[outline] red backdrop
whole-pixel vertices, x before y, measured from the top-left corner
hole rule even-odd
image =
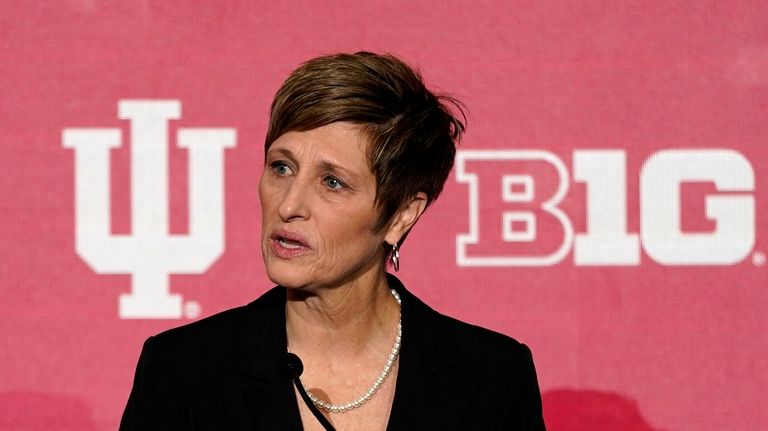
[[[768,422],[768,324],[767,209],[768,73],[768,3],[761,1],[721,2],[512,2],[398,1],[191,2],[186,7],[175,2],[74,0],[57,2],[0,2],[0,367],[0,430],[109,430],[117,427],[143,340],[150,335],[252,300],[272,285],[264,275],[258,243],[260,221],[257,189],[269,102],[284,77],[302,61],[321,54],[362,49],[396,53],[421,69],[429,86],[453,93],[469,106],[469,129],[443,196],[422,219],[403,248],[401,276],[412,291],[442,312],[512,335],[532,347],[538,370],[547,423],[552,430],[689,430],[758,429]],[[152,298],[166,299],[165,306],[151,310]]]

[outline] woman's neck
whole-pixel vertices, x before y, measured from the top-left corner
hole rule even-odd
[[[317,288],[310,291],[289,289],[286,307],[286,329],[290,351],[315,355],[354,356],[381,343],[390,344],[393,331],[399,319],[399,307],[389,290],[384,271],[378,271],[366,277],[361,277],[338,286]]]

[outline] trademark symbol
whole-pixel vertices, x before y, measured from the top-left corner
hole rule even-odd
[[[756,266],[763,266],[766,262],[766,255],[762,252],[758,251],[753,253],[752,258],[752,263]]]
[[[195,319],[199,317],[201,313],[201,308],[200,304],[196,301],[189,301],[184,304],[184,316],[189,319]]]

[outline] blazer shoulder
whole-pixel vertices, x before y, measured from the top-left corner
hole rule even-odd
[[[453,327],[457,343],[470,367],[481,372],[481,388],[477,394],[477,399],[488,405],[493,402],[503,400],[499,412],[504,411],[506,424],[498,429],[518,429],[545,430],[542,412],[541,398],[536,369],[530,349],[524,344],[509,336],[484,328],[446,317]]]
[[[248,305],[222,311],[197,321],[182,325],[162,332],[153,336],[157,343],[171,343],[185,341],[196,341],[209,338],[220,333],[226,333],[239,324],[246,317]]]
[[[441,315],[444,324],[449,328],[456,340],[456,344],[466,359],[481,368],[491,368],[501,370],[513,371],[532,367],[533,361],[531,352],[527,345],[507,335],[485,328],[458,320],[449,316]]]
[[[474,383],[467,383],[466,389],[472,387],[472,395],[466,394],[472,400],[464,423],[472,425],[471,429],[513,429],[544,430],[540,393],[536,371],[530,349],[512,337],[449,317],[439,313],[426,311],[432,316],[429,332],[442,344],[449,347],[440,347],[440,351],[453,358],[455,366],[452,371],[456,380],[451,382],[455,386],[461,376],[470,376]]]
[[[274,288],[267,292],[259,298],[246,305],[226,310],[197,321],[164,331],[150,338],[154,349],[165,354],[176,355],[183,354],[187,355],[197,353],[207,354],[228,349],[239,335],[249,327],[272,323],[271,316],[282,312],[282,306],[284,302],[281,298],[280,288]]]

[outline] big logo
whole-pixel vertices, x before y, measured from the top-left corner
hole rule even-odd
[[[174,100],[121,100],[118,104],[118,118],[131,121],[131,195],[132,223],[130,235],[111,234],[110,203],[110,150],[121,146],[120,129],[68,128],[63,130],[63,146],[75,150],[76,253],[98,274],[132,274],[131,292],[119,297],[119,317],[124,318],[181,318],[183,313],[182,295],[169,292],[169,274],[198,274],[206,271],[224,251],[224,187],[223,183],[224,149],[235,147],[236,135],[234,129],[179,128],[176,145],[189,150],[189,233],[185,235],[169,235],[168,121],[181,119],[181,103]]]
[[[483,150],[458,152],[456,162],[456,179],[469,187],[469,232],[459,234],[456,239],[457,265],[462,266],[549,266],[562,261],[572,249],[575,265],[639,265],[641,244],[649,258],[662,265],[729,265],[741,262],[752,251],[755,241],[754,171],[749,161],[739,152],[729,149],[670,149],[654,153],[644,163],[640,172],[640,232],[632,233],[627,230],[626,153],[620,150],[576,150],[573,155],[573,180],[586,185],[586,231],[575,233],[572,221],[560,207],[569,189],[570,176],[564,162],[553,153],[537,150]],[[705,215],[715,226],[709,232],[689,232],[681,227],[681,187],[687,183],[712,183],[717,191],[705,197]],[[765,261],[765,255],[756,251],[752,260],[761,266]]]

